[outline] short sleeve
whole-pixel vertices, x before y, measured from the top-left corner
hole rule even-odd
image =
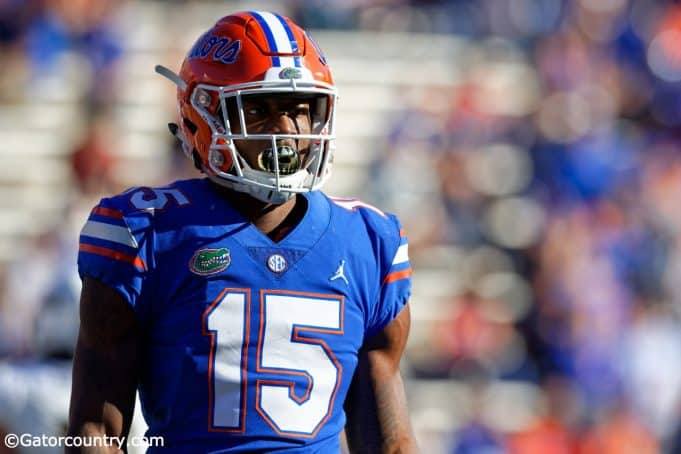
[[[380,331],[396,317],[407,303],[411,294],[412,278],[412,270],[408,253],[408,239],[396,216],[388,215],[392,225],[387,230],[383,245],[380,249],[382,277],[376,307],[368,324],[366,335],[370,336]]]
[[[78,269],[81,279],[88,276],[98,279],[121,293],[131,306],[135,307],[142,292],[142,285],[149,268],[149,259],[148,254],[150,238],[148,224],[143,218],[127,215],[115,198],[102,200],[91,212],[87,221],[81,231],[79,242]]]

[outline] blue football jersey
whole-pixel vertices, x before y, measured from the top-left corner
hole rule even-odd
[[[232,208],[207,179],[190,179],[161,188],[134,188],[117,196],[104,199],[94,208],[81,233],[78,263],[80,276],[91,276],[118,290],[135,310],[145,335],[139,391],[149,436],[163,436],[166,452],[339,452],[339,435],[345,424],[343,405],[364,339],[380,330],[394,319],[410,297],[411,275],[406,238],[396,217],[357,200],[331,198],[318,191],[306,194],[307,212],[298,225],[281,241],[273,242]]]

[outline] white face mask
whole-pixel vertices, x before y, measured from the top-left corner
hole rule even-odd
[[[195,89],[191,101],[193,106],[211,128],[213,138],[209,153],[208,168],[203,171],[216,183],[250,195],[257,199],[270,203],[283,203],[297,193],[309,192],[320,189],[330,175],[334,145],[334,109],[336,94],[333,88],[306,87],[299,81],[293,89],[288,81],[274,84],[256,83],[233,87],[227,91],[223,88],[200,85]],[[281,96],[286,94],[305,97],[311,102],[310,134],[298,134],[254,133],[248,131],[243,107],[245,97],[253,95],[263,95]],[[271,146],[263,148],[252,165],[248,164],[235,141],[242,143],[249,140],[269,141]],[[208,112],[202,101],[210,91],[218,92],[220,107],[214,115]],[[302,140],[309,142],[309,146],[304,150],[296,150],[289,142]],[[223,169],[228,156],[233,164],[229,172]],[[231,122],[228,106],[232,109]],[[238,125],[232,124],[238,120]]]

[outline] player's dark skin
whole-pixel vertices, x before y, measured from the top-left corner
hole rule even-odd
[[[132,308],[117,291],[93,278],[85,277],[80,302],[80,328],[74,361],[72,393],[69,420],[69,435],[94,436],[127,436],[132,420],[138,376],[142,366],[141,357],[143,333]],[[408,304],[382,332],[365,341],[359,355],[359,364],[345,403],[347,418],[346,433],[349,447],[353,453],[408,453],[417,451],[408,416],[404,389],[399,368],[400,359],[407,340],[410,323],[410,312]],[[260,231],[276,241],[280,240],[302,219],[307,207],[303,196],[294,197],[280,205],[267,204],[242,193],[219,188],[229,202]],[[280,133],[310,133],[309,103],[292,103],[280,97],[255,105],[244,104],[248,131]],[[244,141],[236,144],[251,166],[256,168],[257,156],[267,144]],[[66,453],[113,453],[121,451],[114,447],[67,448]],[[306,140],[290,140],[286,144],[304,153],[309,144]]]

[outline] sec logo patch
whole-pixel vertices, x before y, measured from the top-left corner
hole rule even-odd
[[[270,270],[271,271],[278,274],[283,272],[288,268],[288,264],[285,258],[280,254],[273,254],[268,257],[267,261],[267,265]]]

